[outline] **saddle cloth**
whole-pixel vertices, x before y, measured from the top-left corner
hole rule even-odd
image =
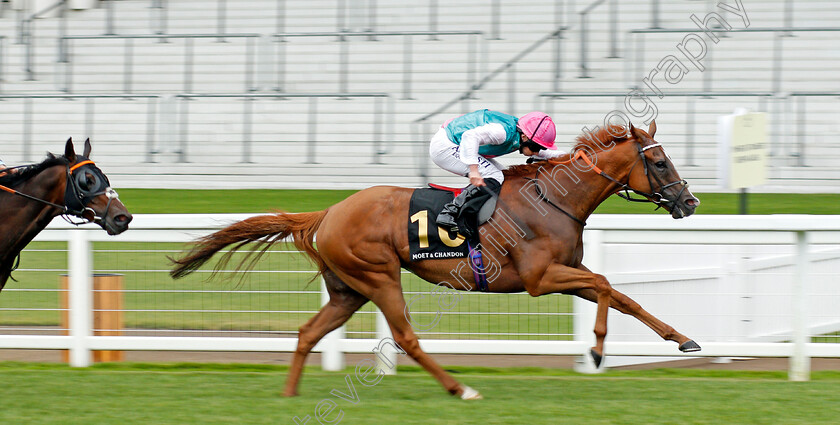
[[[435,220],[445,204],[451,202],[461,189],[444,187],[430,184],[431,188],[417,189],[412,193],[409,207],[408,226],[408,234],[411,261],[435,259],[465,258],[469,257],[471,249],[477,246],[479,241],[477,227],[491,217],[496,203],[495,198],[466,203],[458,220],[459,229],[463,229],[454,239],[448,231],[436,225]]]

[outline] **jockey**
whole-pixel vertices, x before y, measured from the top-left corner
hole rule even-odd
[[[451,203],[447,204],[437,218],[436,224],[452,232],[458,232],[457,219],[461,209],[469,200],[491,195],[480,187],[484,186],[495,194],[500,192],[504,178],[501,165],[491,158],[517,151],[527,156],[539,159],[550,159],[566,153],[555,148],[556,129],[551,117],[541,112],[531,112],[519,118],[499,112],[483,109],[451,119],[444,123],[432,139],[430,145],[430,155],[434,163],[440,167],[455,174],[469,177],[470,183]]]

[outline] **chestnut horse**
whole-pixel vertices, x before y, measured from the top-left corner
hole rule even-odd
[[[691,215],[700,202],[689,192],[661,145],[653,140],[656,128],[653,122],[648,131],[616,126],[580,136],[572,154],[551,161],[515,166],[505,172],[506,177],[494,215],[479,230],[489,277],[489,292],[509,293],[526,291],[533,296],[556,293],[572,294],[597,303],[595,328],[596,343],[590,352],[598,366],[602,360],[609,307],[637,318],[666,340],[675,341],[683,352],[700,350],[699,345],[641,308],[635,301],[611,287],[604,276],[591,272],[581,262],[583,255],[582,233],[586,218],[608,197],[622,191],[629,197],[631,190],[670,212],[675,219]],[[176,262],[171,274],[175,279],[193,272],[225,246],[234,244],[215,268],[222,268],[236,250],[253,241],[264,249],[292,234],[296,247],[314,259],[325,281],[331,300],[301,328],[285,389],[285,396],[295,396],[306,356],[321,338],[347,321],[366,301],[373,301],[383,313],[399,346],[453,394],[466,399],[481,397],[478,392],[456,381],[421,349],[411,324],[400,282],[400,268],[406,268],[427,281],[461,290],[479,290],[472,270],[464,259],[410,261],[407,230],[409,203],[413,189],[383,186],[364,189],[323,211],[298,214],[279,213],[248,218],[196,241],[191,251]],[[257,257],[243,260],[240,266],[252,265]],[[312,241],[317,230],[317,250]],[[457,286],[446,282],[457,278]]]
[[[85,222],[72,223],[96,222],[112,236],[124,232],[133,218],[120,201],[104,173],[88,158],[91,150],[90,140],[86,140],[83,155],[76,155],[71,139],[67,139],[64,156],[49,155],[42,163],[4,170],[0,177],[0,290],[2,290],[15,267],[15,260],[24,247],[57,216],[62,215],[69,221],[68,215],[80,218]]]

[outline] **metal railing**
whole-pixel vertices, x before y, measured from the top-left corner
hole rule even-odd
[[[696,117],[695,106],[698,99],[709,99],[719,97],[756,97],[758,101],[757,111],[768,111],[767,100],[774,97],[774,93],[766,92],[663,92],[664,97],[682,97],[686,99],[685,120],[686,149],[684,166],[695,166],[699,165],[696,160],[695,123]],[[628,96],[628,92],[548,92],[539,94],[538,97],[553,100],[565,98],[609,98],[624,99]],[[770,134],[772,139],[776,137],[775,132]],[[546,105],[545,110],[551,111],[550,106]],[[771,139],[771,146],[774,144]]]
[[[167,33],[170,9],[168,0],[151,0],[150,26],[156,34],[163,34]],[[336,32],[354,32],[347,16],[354,6],[347,0],[336,0]],[[105,10],[104,35],[118,35],[116,28],[118,19],[114,0],[102,0],[102,5]],[[366,10],[365,22],[359,29],[364,32],[377,32],[378,6],[376,0],[368,0]],[[216,34],[227,34],[227,0],[216,0]],[[501,0],[492,0],[491,11],[491,39],[500,39],[501,5]],[[285,33],[286,0],[278,0],[276,8],[276,33]],[[428,9],[429,23],[429,32],[436,32],[438,25],[438,12],[439,6],[437,0],[430,0]],[[219,37],[221,41],[225,37]]]
[[[194,51],[193,47],[195,39],[217,38],[221,37],[230,38],[241,38],[246,40],[246,56],[244,74],[245,78],[244,91],[250,91],[255,90],[254,77],[256,66],[256,56],[255,40],[260,38],[260,34],[157,34],[135,35],[67,36],[61,37],[61,42],[66,43],[67,59],[65,70],[65,79],[63,91],[72,93],[73,71],[72,62],[70,58],[71,40],[124,40],[124,66],[123,93],[132,93],[133,59],[133,41],[137,39],[184,39],[184,74],[182,91],[188,93],[193,92],[193,67]]]
[[[786,35],[795,32],[840,32],[840,27],[814,27],[810,28],[792,27],[777,27],[773,28],[745,28],[739,29],[733,28],[726,30],[721,29],[720,33],[774,33],[773,60],[773,68],[770,89],[778,94],[782,89],[782,75],[783,69],[782,65],[783,47],[782,41]],[[635,38],[634,56],[636,77],[644,75],[643,65],[644,47],[644,34],[665,34],[676,33],[687,34],[696,32],[698,28],[680,28],[678,29],[636,29],[630,31],[631,37],[627,37],[628,42]],[[703,91],[712,91],[713,61],[710,48],[704,58],[703,85]],[[630,76],[626,74],[628,87],[637,87]]]
[[[650,29],[656,29],[660,28],[660,0],[651,0],[651,16]]]
[[[26,81],[35,81],[34,48],[35,50],[35,20],[40,17],[55,10],[58,10],[60,20],[59,27],[59,38],[65,36],[67,24],[67,0],[59,0],[59,1],[25,18],[20,19],[18,30],[18,44],[25,44],[25,55],[24,68],[27,76]],[[58,54],[59,58],[65,57],[64,45],[59,41],[58,46],[59,50]]]
[[[513,114],[516,109],[515,94],[514,90],[516,81],[515,76],[515,64],[550,40],[555,40],[554,52],[554,77],[553,82],[555,91],[559,91],[562,72],[561,53],[563,32],[568,28],[559,26],[556,30],[537,41],[506,62],[487,74],[463,93],[429,113],[413,121],[411,131],[413,140],[422,140],[424,143],[417,143],[418,173],[420,178],[425,180],[429,177],[426,147],[425,138],[421,136],[433,133],[429,127],[433,125],[429,120],[447,111],[456,104],[461,103],[461,113],[466,113],[469,106],[467,101],[473,98],[475,93],[479,91],[487,84],[503,73],[508,72],[507,90],[508,96],[508,111]]]
[[[651,10],[650,29],[661,29],[661,8],[660,6],[661,0],[651,0]],[[793,27],[794,13],[794,0],[785,0],[783,15],[784,27]],[[714,7],[715,2],[710,2],[710,7]]]
[[[364,37],[370,39],[377,37],[400,36],[404,37],[403,58],[403,99],[411,99],[411,81],[413,58],[413,37],[420,36],[468,36],[468,56],[465,62],[468,85],[472,85],[476,77],[478,64],[477,43],[477,38],[484,34],[479,31],[411,31],[377,32],[367,31],[369,32],[323,32],[301,33],[285,33],[271,34],[277,45],[277,54],[276,91],[285,92],[286,58],[284,43],[290,38],[335,37],[339,40],[339,54],[338,92],[349,92],[349,42],[345,39],[353,37]]]
[[[355,28],[349,21],[348,16],[352,6],[350,0],[337,0],[336,32],[368,32],[372,33],[377,32],[377,20],[378,8],[375,0],[368,0],[366,21],[362,26]],[[501,18],[501,0],[491,0],[490,6],[491,10],[490,39],[500,40],[501,28],[500,30]],[[428,32],[433,33],[429,35],[435,37],[434,33],[438,32],[439,2],[436,0],[429,0],[428,17]],[[284,8],[285,0],[278,0],[278,11]],[[280,28],[282,23],[278,22],[278,33],[283,32]]]
[[[504,72],[513,72],[515,64],[550,40],[555,40],[554,73],[554,82],[555,90],[559,90],[559,80],[561,76],[561,54],[560,56],[562,34],[568,28],[564,27],[559,27],[554,31],[545,36],[528,47],[486,75],[464,92],[452,100],[439,107],[435,110],[413,121],[416,124],[422,123],[446,111],[455,104],[471,99],[473,95],[484,87],[488,83]],[[508,110],[512,112],[515,110],[515,105],[512,101],[512,89],[515,79],[509,79],[508,84],[509,101]]]
[[[156,123],[156,114],[157,102],[160,96],[156,95],[133,95],[129,97],[125,95],[104,95],[60,94],[51,95],[43,94],[0,94],[0,101],[8,99],[23,99],[22,142],[23,161],[32,161],[33,118],[36,114],[34,101],[40,99],[59,99],[70,100],[85,99],[85,134],[89,137],[93,137],[95,118],[95,100],[100,99],[147,99],[146,125],[147,129],[146,142],[148,153],[154,144],[154,139]]]
[[[590,78],[587,58],[588,52],[588,35],[587,18],[589,13],[602,4],[609,1],[609,21],[608,25],[610,41],[609,46],[609,54],[608,58],[618,58],[618,21],[617,17],[618,13],[618,5],[617,0],[597,0],[591,4],[579,13],[580,37],[580,60],[581,78]]]
[[[149,20],[149,25],[153,32],[160,35],[168,33],[169,8],[169,4],[168,0],[151,0]],[[104,30],[103,35],[117,35],[119,34],[116,28],[118,19],[114,0],[101,0],[102,7],[105,9]],[[227,0],[216,0],[216,24],[215,33],[218,37],[219,41],[224,41],[227,27]]]
[[[150,27],[153,28],[154,33],[160,35],[168,32],[168,11],[167,4],[168,0],[153,0],[152,6],[150,8]],[[165,42],[165,39],[161,39],[160,42]]]
[[[337,93],[285,93],[281,94],[261,93],[219,94],[179,94],[174,97],[180,101],[179,121],[180,147],[178,151],[179,162],[188,162],[189,128],[189,101],[194,99],[207,98],[238,98],[243,100],[242,120],[243,124],[242,135],[242,157],[241,162],[247,163],[251,162],[252,147],[253,101],[257,99],[271,98],[275,99],[302,98],[308,98],[307,123],[306,163],[313,164],[317,162],[318,106],[317,99],[322,98],[337,98],[341,99],[362,98],[374,98],[372,154],[372,164],[380,163],[380,156],[388,153],[383,144],[383,135],[389,137],[383,129],[386,116],[393,118],[393,105],[389,103],[387,112],[383,110],[382,100],[388,100],[392,98],[386,93],[362,93],[341,92]],[[388,123],[388,127],[392,129],[392,123]]]
[[[834,97],[840,99],[840,92],[835,91],[833,92],[793,92],[789,94],[796,106],[796,131],[795,129],[797,149],[797,166],[803,167],[806,166],[806,157],[807,137],[806,124],[807,98],[819,98]]]
[[[3,18],[5,14],[6,10],[10,9],[11,7],[11,2],[9,1],[4,1],[0,2],[0,18]]]
[[[5,43],[6,37],[1,35],[0,36],[0,93],[2,93],[2,84],[4,80],[4,72],[5,50]]]

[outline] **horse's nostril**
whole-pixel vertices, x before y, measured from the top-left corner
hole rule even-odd
[[[132,218],[126,215],[119,215],[115,217],[114,216],[114,221],[119,224],[122,225],[126,225],[130,222]]]
[[[699,205],[699,200],[698,200],[695,198],[691,198],[685,201],[686,206],[695,207],[698,205]]]

